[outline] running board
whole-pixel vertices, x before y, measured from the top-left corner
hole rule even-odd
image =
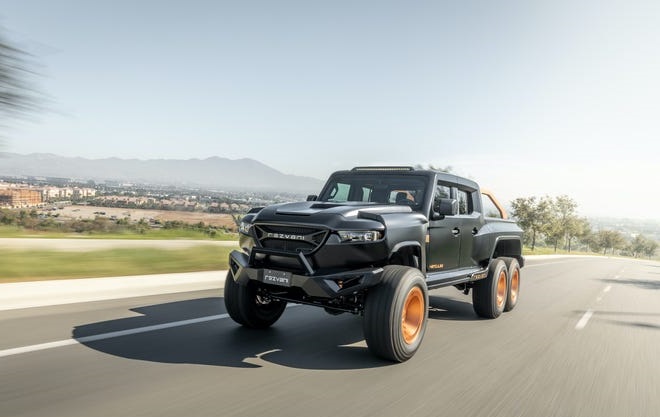
[[[485,278],[488,272],[488,269],[473,268],[463,268],[449,271],[435,272],[427,273],[426,282],[429,289],[437,288],[460,284],[474,281]]]

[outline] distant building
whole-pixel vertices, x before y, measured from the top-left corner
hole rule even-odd
[[[93,197],[96,195],[96,190],[91,188],[82,188],[75,187],[72,191],[72,195],[74,199],[80,199],[84,198]]]
[[[53,201],[65,199],[80,199],[92,197],[96,196],[96,190],[91,188],[67,187],[53,187],[52,186],[43,188],[43,197],[44,201]]]
[[[0,207],[11,208],[20,208],[38,206],[43,202],[41,190],[22,188],[2,188],[0,191]]]
[[[45,201],[49,201],[65,199],[70,199],[73,194],[72,189],[68,188],[52,187],[47,187],[43,189],[43,198]]]

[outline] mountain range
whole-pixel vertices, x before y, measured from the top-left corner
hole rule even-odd
[[[318,193],[324,183],[319,179],[285,174],[258,161],[247,158],[234,160],[215,156],[204,159],[150,159],[146,160],[113,158],[89,159],[78,157],[65,157],[52,154],[36,153],[24,155],[12,153],[0,152],[0,176],[24,176],[69,178],[78,180],[113,181],[160,185],[202,187],[218,190],[244,190],[290,192],[295,193]]]

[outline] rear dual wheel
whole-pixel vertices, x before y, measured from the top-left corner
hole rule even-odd
[[[500,259],[493,259],[490,264],[488,274],[486,278],[476,282],[473,288],[473,308],[477,315],[484,318],[498,318],[504,310],[508,296],[508,284],[509,280],[506,265],[504,261]]]
[[[500,316],[502,312],[511,311],[516,305],[518,301],[520,288],[520,268],[518,260],[514,258],[493,259],[490,264],[488,274],[486,279],[476,282],[473,289],[473,307],[475,311],[480,317],[489,318],[496,318]]]
[[[518,260],[514,258],[505,258],[504,260],[507,268],[508,276],[508,287],[507,300],[504,307],[505,312],[511,311],[516,305],[518,300],[520,288],[520,268]]]

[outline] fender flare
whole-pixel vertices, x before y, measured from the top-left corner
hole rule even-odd
[[[522,255],[522,241],[520,237],[516,235],[503,235],[495,238],[488,262],[489,264],[494,258],[495,252],[500,242],[505,241],[516,241],[519,245],[520,251],[517,253],[508,253],[500,254],[500,256],[512,257],[517,259],[521,268],[524,266],[524,258]]]
[[[420,257],[419,261],[421,266],[425,265],[426,259],[426,253],[423,248],[420,242],[414,241],[403,241],[394,245],[391,249],[388,255],[389,260],[396,253],[403,249],[408,248],[412,248],[419,251]]]

